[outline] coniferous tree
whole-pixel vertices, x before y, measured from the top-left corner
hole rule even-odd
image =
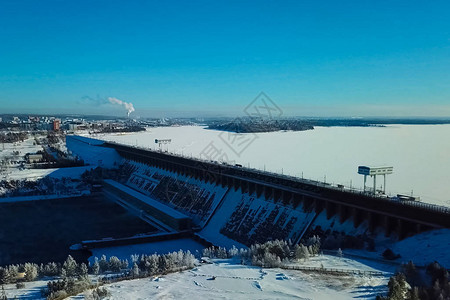
[[[159,272],[163,274],[167,272],[167,259],[164,255],[158,257],[158,266]]]
[[[102,273],[106,271],[108,271],[108,262],[105,255],[102,255],[99,261],[100,272]]]
[[[296,253],[295,255],[297,259],[302,259],[306,260],[309,259],[309,252],[307,248],[307,247],[302,244],[300,244],[299,247],[296,248]]]
[[[138,266],[136,262],[135,264],[134,262],[133,267],[131,271],[131,275],[134,277],[138,277],[140,275],[140,271]]]
[[[146,266],[146,270],[150,276],[151,275],[156,274],[158,271],[159,258],[158,257],[156,254],[154,254],[150,256],[148,260],[148,265]]]
[[[121,264],[122,265],[119,259],[115,256],[111,256],[109,260],[108,269],[112,271],[113,272],[119,272],[121,268]]]
[[[85,263],[81,263],[78,269],[78,275],[80,280],[84,280],[88,279],[88,268],[86,264]]]
[[[189,250],[188,250],[183,254],[182,265],[187,267],[190,268],[194,267],[194,263],[195,259],[194,254],[193,256]]]
[[[10,273],[8,269],[9,268],[4,268],[0,267],[0,284],[6,284],[11,282],[11,278]]]
[[[128,259],[124,259],[126,260],[121,260],[121,269],[128,269],[129,267],[129,263]]]
[[[400,273],[396,275],[392,277],[391,277],[388,283],[389,292],[388,293],[388,299],[393,300],[403,300],[407,294],[407,285],[405,277],[403,273]]]
[[[233,257],[238,256],[239,252],[239,251],[233,244],[232,249],[231,247],[228,251],[228,255],[229,257]]]
[[[26,263],[25,262],[24,269],[25,275],[24,279],[27,281],[34,281],[38,276],[38,267],[36,264]]]
[[[165,255],[164,254],[166,261],[166,270],[169,271],[174,269],[175,267],[177,255],[176,252],[171,252],[173,253],[169,253]]]
[[[416,287],[412,288],[409,292],[409,296],[408,299],[411,300],[420,300],[419,291],[418,287]]]
[[[8,300],[7,295],[6,297],[6,293],[4,289],[4,287],[2,284],[2,291],[0,296],[0,300]]]
[[[78,266],[76,262],[70,254],[63,264],[62,268],[65,272],[64,273],[65,276],[63,277],[72,277],[77,275],[77,272]]]
[[[140,256],[137,254],[133,254],[129,257],[131,257],[131,262],[134,266],[134,263],[138,263],[139,259]]]
[[[7,268],[10,280],[10,282],[14,282],[17,277],[18,277],[19,273],[19,266],[17,265],[9,265]]]
[[[98,260],[94,262],[91,269],[93,274],[96,275],[98,275],[100,272],[100,268]]]

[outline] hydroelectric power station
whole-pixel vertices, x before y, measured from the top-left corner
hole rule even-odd
[[[382,234],[400,239],[428,230],[450,227],[450,209],[420,202],[395,200],[369,192],[360,192],[319,182],[213,162],[209,162],[141,148],[76,136],[67,136],[67,146],[73,154],[79,156],[85,163],[118,170],[117,177],[104,180],[103,187],[105,195],[145,219],[171,231],[191,231],[206,241],[219,246],[244,246],[273,239],[300,241],[303,237],[321,232],[342,232],[351,236]],[[361,174],[370,176],[373,170],[360,168]],[[385,168],[385,173],[380,175],[392,173],[392,168]]]

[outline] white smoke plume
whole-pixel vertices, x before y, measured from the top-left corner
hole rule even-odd
[[[129,103],[121,100],[114,97],[108,97],[108,101],[112,104],[117,104],[122,106],[127,110],[127,114],[129,117],[130,113],[131,113],[135,111],[135,109],[132,103]]]

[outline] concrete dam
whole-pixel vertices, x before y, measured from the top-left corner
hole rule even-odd
[[[76,136],[67,136],[67,149],[90,165],[108,168],[119,169],[120,178],[104,180],[103,189],[106,197],[115,197],[125,206],[151,221],[158,223],[168,231],[192,231],[203,239],[217,246],[246,246],[275,239],[289,240],[297,242],[314,234],[327,235],[334,233],[342,233],[349,236],[385,235],[400,239],[428,230],[450,227],[450,209],[418,202],[398,201],[365,193],[359,193],[318,182],[213,162],[209,162],[135,147]]]

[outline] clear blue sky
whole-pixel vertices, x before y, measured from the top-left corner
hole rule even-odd
[[[243,109],[260,91],[264,91],[282,108],[286,115],[325,116],[378,116],[387,115],[410,116],[450,116],[450,1],[163,1],[37,1],[1,0],[0,5],[0,112],[124,114],[119,107],[82,100],[83,96],[115,97],[134,104],[136,109],[135,116],[183,114],[241,114]]]

